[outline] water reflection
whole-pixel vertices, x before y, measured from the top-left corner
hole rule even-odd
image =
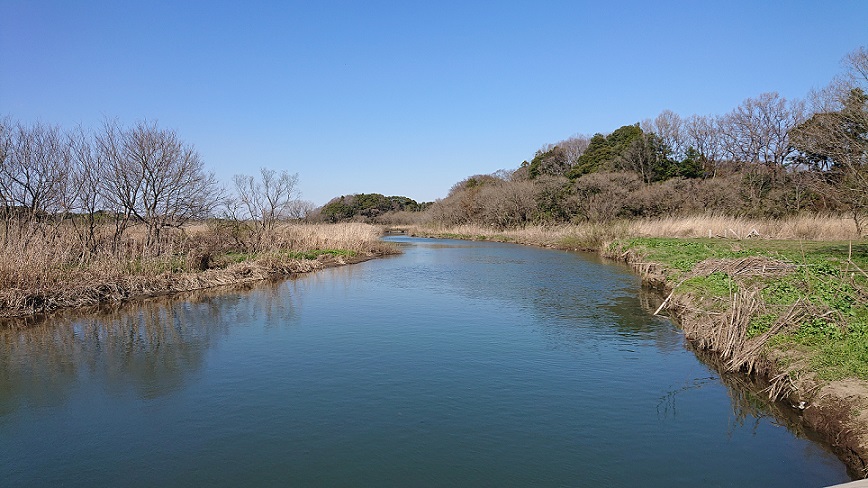
[[[614,318],[614,325],[616,333],[625,337],[640,338],[644,340],[653,342],[661,352],[673,352],[681,350],[684,343],[682,333],[672,326],[668,318],[652,315],[662,301],[658,292],[645,288],[640,288],[637,295],[635,291],[614,297],[609,303],[601,306],[610,312],[610,316]]]
[[[93,310],[89,314],[66,312],[51,317],[51,321],[23,327],[10,322],[0,329],[0,418],[18,409],[61,405],[79,381],[86,376],[95,378],[110,393],[118,395],[131,391],[140,398],[156,398],[177,390],[201,369],[206,353],[237,325],[261,321],[275,327],[290,323],[298,308],[299,297],[282,289],[293,284],[293,280],[283,282],[264,282],[253,288],[249,286],[189,293],[169,298],[157,298]]]

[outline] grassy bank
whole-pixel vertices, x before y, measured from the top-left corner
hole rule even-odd
[[[116,249],[99,248],[95,251],[84,246],[78,234],[71,229],[66,233],[62,228],[51,234],[51,238],[6,239],[0,249],[0,316],[13,317],[48,312],[60,308],[81,306],[260,280],[280,275],[313,271],[324,267],[361,261],[374,256],[398,252],[394,247],[381,241],[379,228],[364,224],[286,224],[252,235],[248,229],[227,228],[211,223],[185,227],[166,237],[160,246],[146,246],[141,237],[132,232]],[[108,236],[112,230],[106,227],[100,230]]]
[[[560,226],[502,230],[473,227],[410,229],[418,235],[511,242],[564,249],[593,251],[630,264],[648,284],[659,288],[667,297],[660,311],[675,318],[695,348],[714,354],[725,371],[750,375],[769,386],[765,389],[771,399],[783,399],[797,411],[805,425],[821,434],[855,472],[865,474],[868,463],[868,240],[844,240],[853,233],[846,220],[808,217],[789,221],[755,221],[721,218],[669,219],[601,225]]]

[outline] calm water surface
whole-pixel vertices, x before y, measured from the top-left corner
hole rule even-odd
[[[239,291],[206,294],[183,300],[141,303],[97,316],[68,318],[24,330],[0,330],[0,485],[8,486],[700,486],[815,487],[848,480],[844,466],[823,448],[789,431],[750,402],[750,394],[728,388],[719,376],[684,347],[683,337],[668,320],[650,315],[654,305],[628,270],[583,255],[500,244],[396,238],[405,254]]]

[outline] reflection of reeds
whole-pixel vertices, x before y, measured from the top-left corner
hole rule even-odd
[[[726,386],[734,417],[732,428],[740,427],[752,420],[756,428],[762,418],[772,419],[773,423],[784,427],[796,435],[816,442],[838,455],[846,463],[850,475],[854,478],[864,478],[868,472],[857,454],[861,439],[866,433],[848,418],[852,407],[850,400],[839,400],[837,404],[830,404],[823,402],[808,405],[793,403],[792,399],[774,399],[769,397],[768,392],[775,384],[762,376],[746,375],[731,371],[729,365],[713,352],[693,348],[689,345],[699,360],[718,372],[721,382]],[[669,403],[674,402],[674,396],[680,392],[676,390],[662,399]]]
[[[729,364],[716,355],[706,350],[701,350],[688,345],[700,361],[715,370],[719,375],[720,380],[727,389],[734,417],[734,426],[740,426],[750,419],[758,420],[765,417],[776,419],[775,423],[786,427],[797,435],[802,436],[817,437],[814,433],[805,429],[804,425],[799,419],[799,412],[786,402],[768,398],[767,394],[769,383],[762,378],[757,376],[740,374],[730,370]]]
[[[260,235],[255,250],[249,249],[243,237],[231,239],[217,226],[201,224],[166,233],[158,244],[146,246],[136,231],[128,231],[119,245],[110,243],[111,228],[105,227],[96,233],[106,238],[99,245],[85,244],[72,224],[27,228],[8,228],[5,234],[0,230],[0,316],[22,316],[64,307],[76,307],[103,302],[120,301],[131,298],[255,281],[273,276],[312,271],[323,267],[354,262],[373,256],[397,252],[392,245],[381,241],[379,227],[357,223],[331,224],[288,224],[278,225],[266,235]]]

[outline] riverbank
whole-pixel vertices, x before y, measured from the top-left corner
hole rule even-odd
[[[630,234],[631,224],[565,226],[502,231],[480,227],[443,229],[407,228],[414,235],[520,243],[560,249],[592,251],[626,263],[641,275],[645,283],[661,291],[666,298],[658,313],[665,313],[676,320],[693,346],[716,356],[725,372],[738,372],[768,384],[765,391],[772,400],[779,399],[790,405],[803,425],[819,434],[857,476],[866,477],[868,462],[868,273],[868,242],[782,239],[770,239],[768,232],[734,227],[728,222],[725,233],[708,227],[713,237],[638,237]],[[692,233],[703,235],[700,225]]]
[[[269,230],[267,236],[258,236],[259,243],[254,245],[249,241],[221,239],[220,233],[211,226],[201,225],[182,228],[170,249],[158,253],[146,253],[132,240],[127,243],[132,252],[82,254],[72,242],[44,242],[34,239],[27,247],[7,244],[0,255],[0,275],[3,285],[0,289],[0,318],[23,318],[46,314],[59,309],[128,301],[142,298],[252,282],[299,273],[311,272],[330,267],[356,263],[379,256],[398,253],[397,248],[380,240],[380,228],[364,224],[309,225],[299,224],[285,224]]]

